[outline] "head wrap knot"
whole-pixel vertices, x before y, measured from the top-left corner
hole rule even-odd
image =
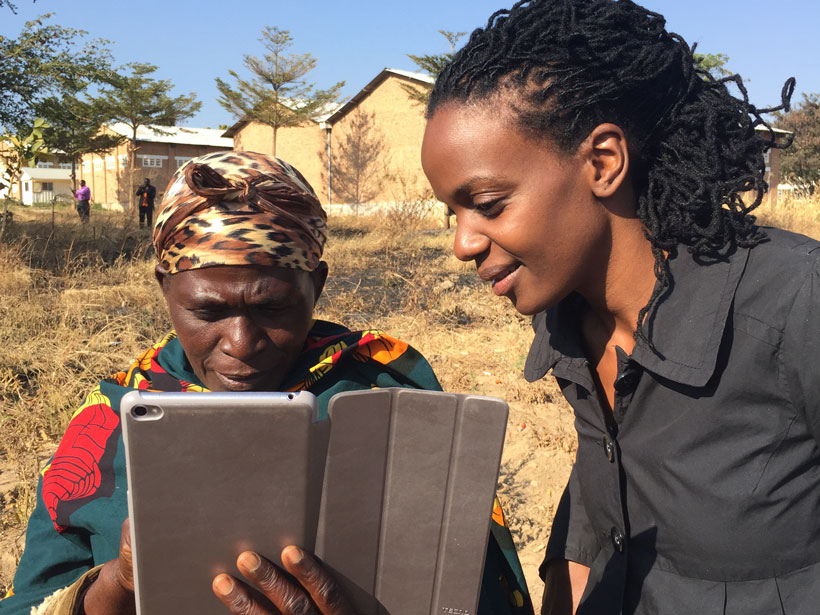
[[[219,152],[194,159],[177,171],[171,181],[163,198],[154,230],[154,245],[161,265],[171,273],[189,269],[223,265],[257,265],[312,270],[319,265],[326,237],[326,215],[308,182],[294,167],[278,159],[251,152]]]

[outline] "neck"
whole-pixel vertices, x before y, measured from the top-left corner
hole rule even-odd
[[[650,243],[644,235],[643,227],[638,218],[613,217],[611,224],[611,244],[610,249],[587,285],[578,290],[590,306],[590,312],[587,317],[590,324],[608,334],[612,340],[628,352],[632,351],[639,313],[648,302],[655,286],[654,261]]]

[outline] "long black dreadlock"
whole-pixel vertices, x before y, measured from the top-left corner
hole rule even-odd
[[[736,75],[718,79],[697,65],[691,49],[679,35],[667,32],[663,16],[640,7],[630,0],[521,0],[510,9],[495,12],[485,28],[475,30],[466,44],[440,74],[428,101],[428,119],[445,101],[480,101],[505,88],[514,87],[523,104],[516,109],[518,126],[527,134],[548,138],[563,151],[573,153],[595,126],[608,121],[620,126],[627,135],[632,163],[631,177],[637,196],[638,212],[654,254],[657,283],[649,302],[639,313],[637,335],[648,341],[641,325],[650,309],[673,285],[666,254],[674,259],[681,244],[697,257],[718,258],[735,247],[751,247],[766,239],[749,212],[760,204],[766,191],[764,154],[770,147],[782,147],[762,115],[789,107],[795,79],[788,79],[781,94],[782,105],[760,110],[750,103],[742,79]],[[754,130],[759,124],[768,128],[768,139],[759,137]],[[734,97],[726,87],[730,81],[736,85],[741,97]]]

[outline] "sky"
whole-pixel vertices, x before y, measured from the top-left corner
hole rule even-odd
[[[513,4],[505,0],[317,0],[310,2],[295,0],[198,0],[142,0],[138,3],[101,0],[17,0],[18,14],[0,7],[0,36],[16,37],[27,19],[53,12],[56,23],[89,31],[89,36],[109,39],[116,63],[143,61],[159,66],[156,76],[173,81],[176,94],[194,92],[203,103],[200,113],[185,123],[190,126],[211,127],[232,123],[236,120],[218,104],[214,78],[228,78],[228,69],[242,71],[243,55],[263,55],[263,47],[258,40],[261,29],[268,25],[289,30],[294,40],[293,53],[312,53],[318,65],[306,78],[322,89],[344,80],[343,97],[353,96],[385,67],[416,70],[407,54],[443,53],[450,48],[438,29],[460,32],[482,26],[494,11]],[[802,100],[800,93],[820,93],[820,3],[816,0],[641,0],[642,5],[667,17],[667,29],[676,32],[702,52],[727,54],[728,68],[746,78],[750,97],[757,106],[778,104],[783,83],[789,75],[798,78],[794,103]]]

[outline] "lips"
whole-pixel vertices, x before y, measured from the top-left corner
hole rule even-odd
[[[213,372],[216,377],[222,386],[226,391],[238,391],[236,392],[259,390],[261,385],[268,381],[270,376],[267,372],[255,372],[235,374],[227,374],[219,372]]]
[[[499,296],[508,294],[511,289],[520,266],[520,262],[507,265],[483,268],[478,273],[482,279],[491,283],[494,293]]]

